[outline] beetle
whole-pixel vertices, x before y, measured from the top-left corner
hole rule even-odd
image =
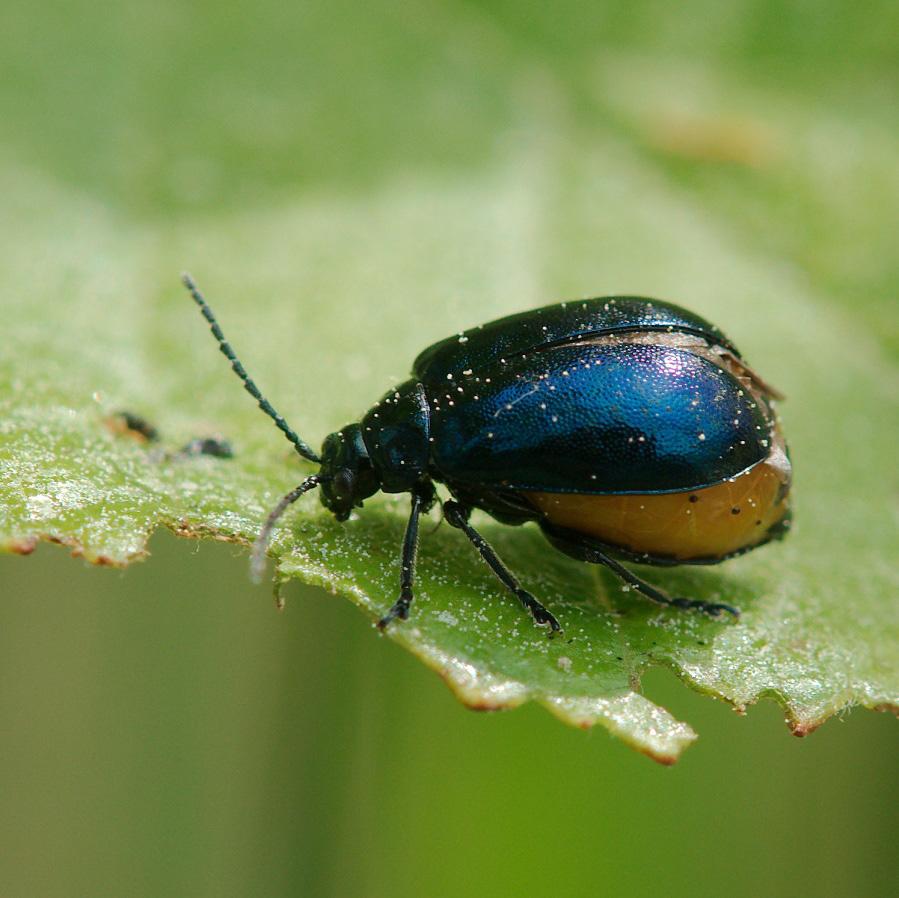
[[[377,626],[407,619],[412,601],[420,517],[438,501],[435,483],[443,483],[453,498],[442,503],[444,519],[466,535],[488,566],[537,622],[552,633],[561,629],[556,617],[522,586],[470,522],[471,511],[478,508],[504,524],[536,522],[553,547],[581,561],[604,565],[630,586],[658,604],[718,615],[740,613],[733,606],[670,596],[625,568],[621,560],[651,565],[715,564],[783,536],[790,526],[791,463],[773,403],[783,397],[748,366],[732,342],[712,323],[672,303],[636,296],[619,296],[564,302],[498,319],[433,344],[415,358],[412,378],[388,391],[362,418],[325,437],[320,455],[307,445],[265,399],[236,356],[194,281],[186,273],[182,279],[243,386],[304,458],[320,467],[282,498],[268,516],[254,544],[251,566],[257,580],[262,573],[266,548],[276,522],[299,497],[317,487],[323,504],[341,522],[377,492],[410,493],[411,507],[403,543],[399,596]]]

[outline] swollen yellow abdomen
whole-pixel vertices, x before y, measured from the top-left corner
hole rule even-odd
[[[788,512],[788,475],[779,459],[767,459],[734,478],[713,486],[689,492],[662,494],[598,495],[529,492],[524,494],[552,524],[630,551],[684,561],[725,556],[764,541],[770,528],[782,520]]]

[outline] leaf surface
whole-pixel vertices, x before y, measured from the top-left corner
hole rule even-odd
[[[640,692],[640,677],[651,665],[666,665],[693,687],[743,708],[765,696],[781,702],[792,730],[802,735],[842,708],[899,708],[899,608],[896,567],[896,372],[891,355],[895,314],[873,288],[899,285],[877,250],[896,185],[886,166],[896,142],[877,114],[814,108],[734,78],[711,81],[709,70],[638,55],[579,56],[551,76],[527,39],[487,28],[472,52],[478,78],[456,59],[429,67],[411,49],[416,37],[384,28],[406,65],[402,89],[433,111],[449,84],[471,103],[456,119],[473,144],[446,168],[421,163],[407,146],[386,159],[366,143],[354,156],[313,164],[306,182],[273,189],[290,178],[279,155],[255,198],[160,200],[113,201],[90,180],[87,149],[72,145],[72,168],[12,151],[2,171],[0,302],[5,340],[0,365],[0,546],[26,554],[43,538],[64,543],[91,561],[120,566],[145,556],[148,535],[162,525],[185,535],[249,542],[274,501],[308,473],[231,376],[176,277],[187,266],[197,277],[241,358],[275,406],[311,444],[358,416],[391,385],[406,379],[413,357],[427,344],[482,321],[563,298],[619,293],[654,295],[680,302],[720,325],[757,369],[789,396],[780,409],[795,465],[796,526],[787,540],[714,568],[639,571],[671,592],[742,607],[737,624],[652,607],[604,573],[553,552],[533,527],[510,529],[479,516],[475,521],[516,574],[563,622],[565,636],[551,641],[507,597],[458,531],[424,524],[416,601],[409,622],[388,633],[438,672],[467,705],[500,709],[535,699],[568,723],[605,728],[659,761],[672,762],[696,735]],[[273,545],[279,578],[299,578],[347,596],[375,621],[395,599],[407,498],[377,497],[344,526],[332,521],[310,495],[285,518]],[[839,211],[860,209],[858,197],[828,195],[829,166],[814,151],[821,134],[855,123],[866,131],[852,147],[877,179],[884,201],[850,258],[837,258],[833,229],[815,228],[822,216],[844,228]],[[232,141],[215,157],[203,132],[173,149],[194,188],[243,169]],[[236,447],[234,460],[163,458],[197,435],[220,433]],[[123,409],[143,415],[162,432],[161,448],[142,444],[114,430],[114,414]],[[846,296],[846,283],[857,268],[875,296],[857,316]],[[693,108],[671,110],[660,84],[693,84]],[[781,246],[761,227],[762,209],[791,213]],[[459,38],[473,23],[461,13],[424,28],[432,44],[443,27]],[[373,108],[392,109],[391,73],[368,89]],[[183,104],[201,103],[203,88],[186,77]],[[428,145],[429,117],[420,112],[408,125]],[[795,175],[801,185],[802,209],[787,206]],[[727,105],[742,109],[738,125],[720,124]],[[361,130],[383,151],[376,117]],[[40,120],[16,139],[49,126]]]

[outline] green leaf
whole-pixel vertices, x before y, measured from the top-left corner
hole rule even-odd
[[[266,122],[316,103],[333,114],[299,142],[295,121],[257,137],[277,148],[267,171],[232,133],[218,149],[212,133],[157,127],[146,112],[164,100],[180,122],[210,99],[200,72],[227,86],[229,74],[183,53],[147,105],[119,111],[172,157],[174,174],[140,153],[115,175],[99,175],[90,149],[73,139],[65,162],[29,145],[56,123],[3,97],[22,127],[0,174],[0,310],[5,340],[0,366],[0,547],[27,554],[42,538],[61,542],[91,561],[119,566],[141,558],[155,528],[249,543],[273,503],[308,472],[239,387],[176,279],[185,266],[196,276],[250,373],[301,435],[311,443],[359,416],[387,387],[407,377],[412,357],[428,343],[481,321],[569,296],[629,292],[674,299],[719,323],[758,369],[789,396],[781,410],[796,469],[796,527],[787,540],[712,569],[640,570],[669,591],[742,607],[739,624],[651,607],[602,571],[554,553],[532,527],[510,529],[479,516],[476,522],[517,575],[561,619],[565,636],[551,641],[515,606],[458,532],[425,524],[413,616],[388,634],[434,668],[472,708],[505,708],[533,699],[572,725],[601,725],[655,759],[671,763],[696,734],[640,693],[640,676],[652,665],[668,666],[695,688],[743,708],[765,696],[779,701],[797,735],[851,706],[899,708],[899,619],[895,514],[896,370],[890,358],[892,305],[873,301],[857,316],[845,293],[854,271],[872,292],[899,282],[880,255],[896,184],[886,170],[896,143],[876,112],[811,107],[799,88],[792,98],[706,67],[608,53],[599,64],[576,43],[564,45],[567,63],[548,74],[543,59],[562,49],[490,28],[467,45],[473,22],[460,12],[422,24],[423,35],[394,20],[379,25],[380,52],[351,74],[368,105],[332,112],[339,100],[301,74],[284,88],[274,73],[262,75],[275,108]],[[347,596],[375,621],[395,599],[407,497],[378,497],[345,526],[331,520],[310,495],[285,518],[273,545],[280,579],[296,577]],[[126,408],[157,425],[170,452],[198,434],[221,433],[233,443],[235,459],[172,459],[115,431],[114,414]],[[834,163],[875,176],[884,202],[851,252],[835,258],[847,208],[860,215],[864,200],[830,188]],[[864,125],[850,162],[816,157],[815,148],[830,127],[850,133]],[[439,46],[446,31],[468,48],[462,58],[431,59],[418,45]],[[249,168],[255,193],[215,199],[215,192]],[[690,85],[691,108],[670,110],[669,83]],[[295,177],[287,149],[302,145],[309,164]],[[326,61],[343,45],[329,31],[316,51]],[[33,74],[39,96],[60,72]],[[78,96],[71,101],[102,117],[101,104]],[[237,118],[250,124],[258,111],[249,99]],[[393,146],[391,128],[403,126],[410,143]],[[398,118],[398,96],[419,112]],[[145,53],[171,36],[152,32]],[[433,129],[459,143],[447,151]],[[288,58],[276,45],[271,65]],[[736,126],[724,113],[741,109]]]

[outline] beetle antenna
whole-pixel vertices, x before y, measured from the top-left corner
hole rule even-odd
[[[183,273],[182,281],[201,311],[219,345],[220,350],[230,362],[232,369],[242,381],[245,388],[256,401],[261,410],[269,416],[302,457],[316,463],[321,461],[320,456],[291,429],[285,420],[273,407],[263,395],[249,376],[225,337],[211,309],[200,292],[195,282],[189,274]]]
[[[305,493],[317,487],[325,478],[318,474],[313,474],[280,499],[268,516],[259,533],[253,545],[251,554],[250,573],[253,582],[261,582],[265,566],[265,554],[274,526],[287,509]]]

